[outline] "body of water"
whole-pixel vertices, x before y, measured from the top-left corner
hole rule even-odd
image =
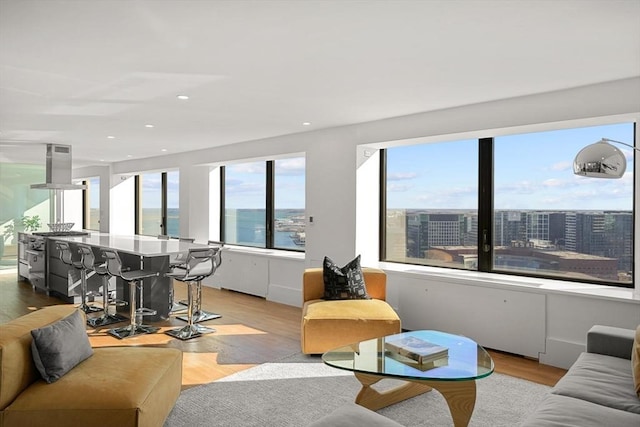
[[[257,247],[265,247],[266,236],[265,227],[265,210],[257,209],[227,209],[227,242],[231,244],[247,245]],[[296,250],[304,250],[306,236],[304,231],[305,221],[305,211],[301,209],[280,209],[275,211],[275,221],[274,244],[276,248]],[[160,209],[143,209],[141,234],[150,235],[166,234],[170,236],[179,236],[179,209],[167,209],[167,228],[166,233],[162,232],[160,226]]]

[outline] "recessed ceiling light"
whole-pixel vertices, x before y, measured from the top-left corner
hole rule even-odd
[[[182,100],[188,100],[189,98],[189,96],[185,95],[177,95],[177,99]]]
[[[127,158],[131,158],[133,156],[129,154],[128,156],[127,154]]]
[[[110,135],[106,137],[108,138],[106,139],[115,139],[115,136]]]
[[[145,127],[148,128],[152,128],[155,126],[152,124],[145,124]]]
[[[165,148],[161,149],[162,152],[166,152],[167,150],[168,149],[163,149]]]
[[[303,122],[302,125],[305,126],[310,126],[311,124],[311,122]]]
[[[104,162],[104,159],[100,159],[100,162]]]

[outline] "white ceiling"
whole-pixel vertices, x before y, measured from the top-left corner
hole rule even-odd
[[[30,156],[41,162],[45,153],[42,143],[52,142],[73,145],[74,166],[162,155],[457,106],[640,76],[640,0],[521,0],[305,1],[131,0],[0,0],[0,161],[24,161]],[[177,94],[189,94],[190,100],[177,100]]]

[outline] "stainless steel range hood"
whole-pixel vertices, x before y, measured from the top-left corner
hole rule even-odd
[[[47,144],[46,165],[46,182],[42,184],[32,184],[30,188],[35,189],[62,190],[74,190],[87,188],[85,185],[72,184],[72,164],[71,145]]]

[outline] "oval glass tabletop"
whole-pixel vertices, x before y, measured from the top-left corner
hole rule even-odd
[[[465,381],[483,378],[494,372],[494,362],[485,349],[469,338],[432,330],[419,330],[364,341],[328,351],[322,357],[323,362],[330,366],[355,372],[400,378],[445,381]]]

